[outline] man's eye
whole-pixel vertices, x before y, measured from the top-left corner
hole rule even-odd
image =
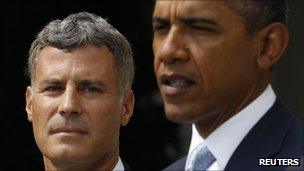
[[[86,87],[85,89],[84,87],[84,92],[93,93],[97,93],[101,92],[101,89],[97,87]]]
[[[46,87],[40,90],[42,91],[39,92],[44,93],[48,96],[55,96],[60,95],[63,91],[64,93],[64,87],[60,86],[48,86]]]
[[[161,24],[157,24],[153,25],[153,31],[156,32],[164,31],[169,29],[169,26]]]
[[[154,32],[156,30],[158,30],[164,28],[164,26],[160,25],[153,25]]]
[[[56,92],[61,91],[64,89],[62,87],[58,86],[49,86],[47,87],[43,90],[50,92]]]
[[[211,34],[212,33],[216,33],[216,31],[210,28],[206,27],[197,26],[193,26],[192,25],[191,30],[198,32],[203,33],[207,34],[205,33]]]

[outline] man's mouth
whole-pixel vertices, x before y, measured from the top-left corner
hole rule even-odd
[[[180,94],[185,92],[192,86],[196,83],[193,79],[192,79],[183,75],[175,74],[167,75],[165,74],[160,77],[160,79],[161,87],[160,87],[163,92],[168,95],[175,95]]]
[[[54,134],[70,135],[83,135],[88,133],[87,131],[81,128],[75,127],[68,127],[62,126],[64,127],[59,127],[52,129],[51,133]]]

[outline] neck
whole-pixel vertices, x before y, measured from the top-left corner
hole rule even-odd
[[[81,170],[81,171],[88,170],[92,171],[95,170],[113,170],[117,163],[118,163],[119,154],[119,150],[117,147],[114,151],[109,154],[108,155],[96,160],[69,160],[55,160],[57,159],[52,160],[48,158],[45,156],[43,157],[44,161],[45,169],[47,171],[56,170],[65,171],[76,170],[74,171]]]
[[[229,103],[229,104],[225,106],[210,117],[207,119],[201,120],[195,123],[195,126],[201,136],[204,138],[208,137],[213,131],[226,121],[235,115],[244,108],[248,105],[262,93],[265,89],[269,83],[269,80],[264,80],[266,81],[262,81],[258,82],[247,89],[246,92],[242,93],[240,91],[240,95]]]

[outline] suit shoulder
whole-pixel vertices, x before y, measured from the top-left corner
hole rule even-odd
[[[285,139],[282,145],[282,154],[288,157],[303,157],[304,155],[304,123],[301,121],[295,120],[295,121],[292,125],[288,131]]]

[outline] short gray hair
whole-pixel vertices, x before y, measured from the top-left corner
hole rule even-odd
[[[118,95],[121,97],[126,90],[131,89],[134,77],[134,66],[132,49],[126,38],[116,29],[101,17],[91,13],[85,12],[79,12],[81,13],[72,14],[62,20],[54,20],[48,23],[38,34],[36,38],[31,45],[28,62],[28,69],[30,76],[32,85],[34,83],[38,58],[39,54],[44,47],[51,46],[60,49],[69,50],[89,46],[95,46],[106,45],[113,55],[114,69],[117,73],[119,90]]]

